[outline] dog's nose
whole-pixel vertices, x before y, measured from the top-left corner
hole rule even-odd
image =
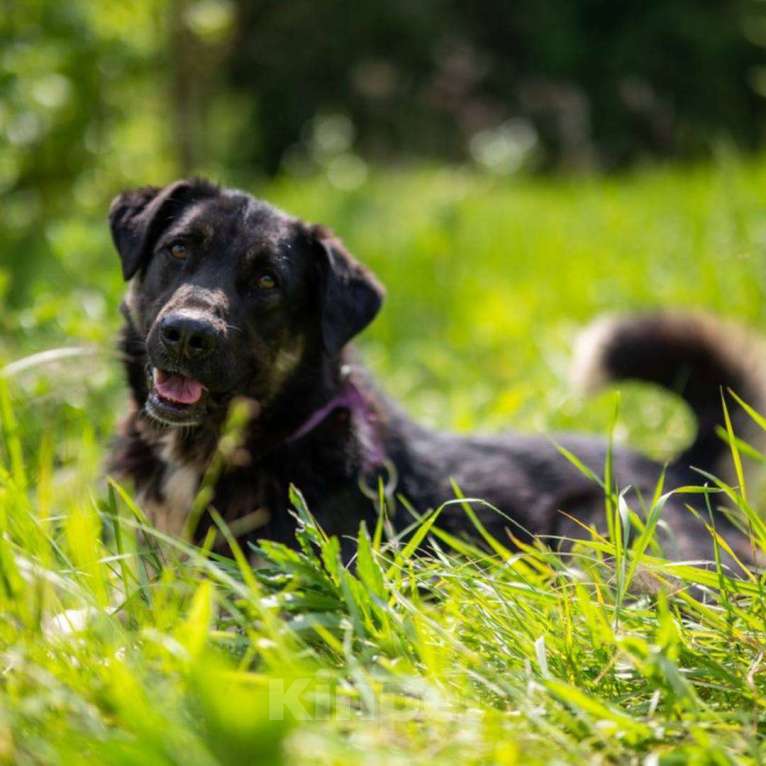
[[[209,322],[199,318],[182,314],[172,314],[162,319],[160,325],[160,338],[167,351],[177,356],[188,359],[200,359],[210,355],[216,344],[218,333],[215,327]]]

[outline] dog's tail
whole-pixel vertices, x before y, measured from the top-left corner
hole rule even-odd
[[[662,313],[606,316],[594,322],[581,336],[575,350],[574,378],[577,385],[585,392],[592,392],[613,381],[630,379],[655,383],[681,396],[688,404],[697,420],[697,432],[694,442],[673,462],[676,467],[695,467],[721,475],[723,461],[731,449],[718,432],[724,422],[723,393],[736,437],[754,445],[765,434],[727,392],[732,391],[758,412],[766,412],[766,347],[762,341],[739,326],[704,314]]]

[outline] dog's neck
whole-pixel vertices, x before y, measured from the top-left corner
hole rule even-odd
[[[286,440],[286,444],[294,444],[311,435],[314,430],[318,428],[336,411],[343,410],[349,414],[359,445],[359,456],[360,466],[365,472],[381,466],[385,461],[384,449],[376,426],[379,416],[372,397],[363,390],[360,381],[355,380],[352,368],[347,365],[341,368],[342,382],[338,393],[313,412],[309,416]]]

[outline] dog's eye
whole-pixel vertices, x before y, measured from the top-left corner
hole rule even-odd
[[[182,243],[178,242],[170,245],[167,249],[168,253],[174,258],[178,260],[185,260],[188,254],[188,248]]]
[[[259,289],[266,290],[271,290],[275,288],[277,284],[275,279],[273,275],[269,274],[262,274],[256,279],[256,284]]]

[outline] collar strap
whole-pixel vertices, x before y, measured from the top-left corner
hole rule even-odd
[[[365,471],[380,467],[386,462],[383,448],[374,423],[375,415],[369,402],[355,384],[347,378],[338,394],[323,406],[313,412],[302,425],[297,428],[286,440],[288,444],[296,442],[309,434],[325,421],[330,414],[341,408],[348,410],[361,448],[361,460]]]

